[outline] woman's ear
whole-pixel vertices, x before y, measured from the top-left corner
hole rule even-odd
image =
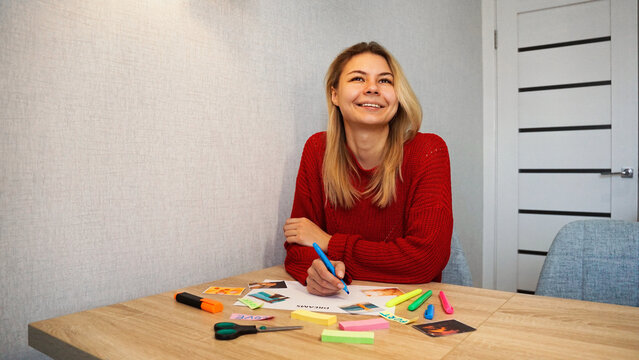
[[[337,97],[337,90],[333,87],[331,87],[331,98],[332,102],[335,106],[339,107]]]

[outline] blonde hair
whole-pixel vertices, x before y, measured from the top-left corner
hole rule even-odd
[[[332,206],[338,206],[348,209],[352,208],[361,197],[372,195],[372,202],[382,209],[396,199],[396,182],[398,177],[402,182],[401,171],[404,143],[414,137],[421,126],[422,114],[422,109],[399,64],[391,54],[377,42],[361,42],[346,49],[336,57],[330,66],[325,77],[326,95],[328,110],[327,142],[324,157],[322,173],[326,198]],[[332,90],[338,88],[339,79],[345,65],[353,57],[363,53],[370,53],[381,56],[387,61],[394,78],[394,87],[399,104],[397,112],[389,124],[389,133],[383,152],[381,164],[377,167],[365,191],[361,193],[354,186],[351,181],[353,175],[358,176],[357,167],[347,149],[343,118],[339,108],[332,101]]]

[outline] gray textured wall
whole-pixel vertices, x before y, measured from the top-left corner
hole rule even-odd
[[[456,230],[461,236],[476,282],[481,278],[482,127],[481,122],[481,18],[479,1],[159,1],[36,1],[2,0],[0,8],[0,358],[37,358],[39,353],[27,346],[27,323],[212,280],[281,263],[284,257],[282,226],[290,211],[295,177],[303,143],[308,136],[325,128],[326,114],[322,80],[330,61],[342,49],[358,41],[378,40],[399,58],[425,110],[422,131],[439,133],[449,144],[453,171],[453,194]]]

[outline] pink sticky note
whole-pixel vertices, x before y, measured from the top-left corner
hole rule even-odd
[[[389,328],[389,322],[381,318],[373,318],[375,319],[352,321],[347,321],[339,322],[339,327],[341,330],[354,331],[368,331],[381,329],[385,329]]]

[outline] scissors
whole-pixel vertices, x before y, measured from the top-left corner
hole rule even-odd
[[[249,334],[255,334],[259,332],[266,332],[277,331],[294,330],[301,329],[304,327],[302,326],[268,327],[264,326],[257,327],[253,325],[240,325],[235,323],[229,322],[219,322],[214,325],[215,337],[218,340],[231,340],[236,338],[242,335]]]

